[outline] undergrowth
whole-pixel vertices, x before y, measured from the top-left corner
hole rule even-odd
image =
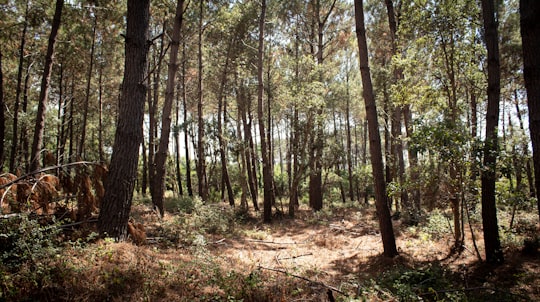
[[[224,249],[217,248],[226,240],[247,239],[257,241],[273,240],[275,229],[271,226],[262,225],[253,216],[258,215],[228,207],[222,203],[205,204],[197,198],[178,198],[168,197],[166,201],[167,216],[159,221],[150,211],[147,200],[135,204],[136,218],[147,222],[148,246],[136,246],[129,243],[116,243],[111,240],[96,240],[96,233],[86,232],[86,237],[67,239],[55,221],[44,222],[32,217],[22,215],[0,220],[0,301],[38,300],[45,301],[71,300],[86,301],[269,301],[327,301],[330,296],[337,301],[481,301],[486,298],[501,298],[503,302],[515,297],[508,291],[499,294],[495,288],[479,285],[483,290],[470,292],[471,285],[466,284],[462,272],[439,262],[419,262],[415,265],[395,265],[388,267],[375,267],[376,271],[363,276],[361,267],[356,267],[355,272],[332,279],[314,263],[310,270],[297,266],[289,271],[278,272],[266,269],[257,262],[244,262],[228,253],[249,253],[243,248],[226,245]],[[317,213],[303,212],[300,216],[309,228],[330,229],[349,219],[358,223],[347,230],[344,226],[333,230],[360,237],[354,228],[360,225],[370,228],[365,233],[373,234],[372,228],[377,227],[362,221],[376,217],[372,209],[359,208],[352,204],[337,203]],[[401,230],[423,242],[441,241],[452,237],[448,214],[435,210],[418,225]],[[526,215],[516,220],[512,232],[503,233],[502,243],[513,245],[523,244],[523,233],[529,233],[535,226]],[[521,287],[537,280],[531,272],[517,271],[512,273]],[[286,230],[292,232],[303,231],[281,221],[292,228]],[[336,287],[330,290],[325,284],[326,280]],[[297,256],[312,257],[312,253]],[[269,244],[268,249],[279,249]]]

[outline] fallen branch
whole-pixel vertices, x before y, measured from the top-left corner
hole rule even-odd
[[[334,225],[331,224],[330,227],[331,229],[345,232],[349,233],[353,235],[356,235],[361,236],[362,234],[358,232],[352,231],[343,227],[338,226]]]
[[[289,242],[282,242],[268,241],[252,239],[245,239],[245,241],[258,243],[269,244],[287,245],[304,244],[306,244],[307,243]]]
[[[277,269],[260,266],[258,266],[259,269],[263,269],[271,271],[277,272],[293,277],[306,281],[310,283],[318,285],[330,290],[341,294],[346,297],[348,297],[348,295],[344,292],[332,286],[326,284],[322,282],[313,280],[299,275],[292,274],[284,270]]]
[[[302,257],[307,256],[313,255],[313,253],[306,253],[308,254],[304,254],[295,256],[280,258],[277,259],[279,260],[283,260],[294,259]]]

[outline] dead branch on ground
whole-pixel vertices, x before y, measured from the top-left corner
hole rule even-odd
[[[281,273],[286,275],[306,281],[310,283],[318,285],[330,290],[338,293],[344,295],[342,296],[348,297],[348,295],[344,292],[340,290],[335,287],[328,285],[322,282],[313,280],[305,277],[287,272],[288,271],[278,269],[265,267],[261,266],[258,266],[258,268]]]

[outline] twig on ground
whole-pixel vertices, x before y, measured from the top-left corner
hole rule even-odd
[[[249,239],[245,239],[245,241],[258,243],[269,244],[287,245],[305,244],[307,243],[291,242],[283,242],[267,241],[263,240]]]
[[[348,297],[348,295],[344,292],[332,286],[331,286],[319,281],[312,280],[308,278],[298,275],[293,274],[288,272],[287,271],[273,268],[264,267],[259,265],[258,268],[281,273],[286,275],[300,279],[308,282],[314,284],[321,286],[330,290],[341,294],[346,297]]]
[[[305,254],[299,255],[289,257],[279,258],[277,259],[279,260],[283,260],[294,259],[302,257],[307,256],[313,255],[313,253],[309,253]]]

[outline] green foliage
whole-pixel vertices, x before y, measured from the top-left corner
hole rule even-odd
[[[453,282],[452,277],[448,271],[438,265],[428,265],[428,266],[415,269],[402,268],[384,273],[381,281],[381,285],[387,288],[402,301],[465,301],[466,297],[462,292],[456,291],[450,291],[446,292],[443,290],[454,288],[455,284]]]
[[[41,259],[50,257],[56,254],[58,250],[58,244],[57,237],[60,231],[55,224],[47,225],[42,225],[36,220],[31,218],[26,215],[21,215],[0,220],[0,259],[2,264],[7,268],[11,270],[15,270],[23,264],[27,262],[36,263]]]

